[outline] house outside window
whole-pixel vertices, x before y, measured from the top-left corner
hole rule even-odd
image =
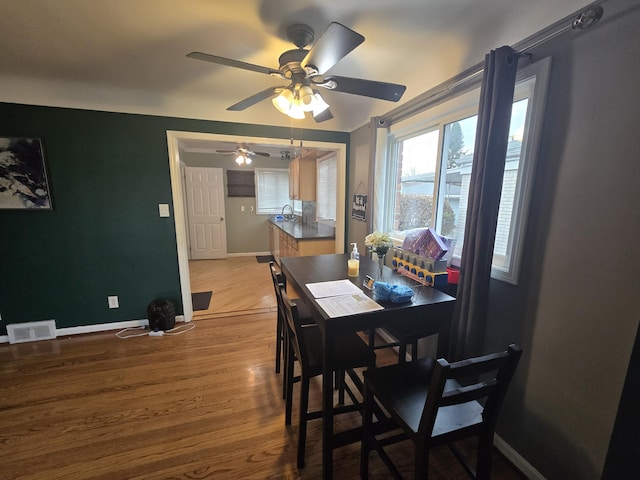
[[[386,192],[381,224],[399,243],[410,229],[430,227],[449,240],[452,246],[449,256],[452,265],[459,265],[463,247],[464,229],[476,132],[479,88],[446,103],[391,127],[387,143],[388,164],[383,187]],[[516,284],[519,270],[520,253],[530,198],[533,175],[550,61],[546,59],[524,69],[519,73],[515,90],[493,259],[492,277]]]

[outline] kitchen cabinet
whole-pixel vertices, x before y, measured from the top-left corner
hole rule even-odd
[[[316,255],[335,253],[335,239],[310,239],[298,240],[283,232],[280,232],[279,247],[279,253],[280,257],[288,257]]]
[[[269,224],[269,228],[270,232],[269,231],[270,250],[275,260],[279,265],[280,261],[280,229],[273,224]]]
[[[289,196],[291,199],[307,201],[316,201],[316,151],[311,151],[300,157],[299,156],[291,160],[289,164]]]
[[[280,263],[280,257],[303,256],[327,254],[336,253],[335,246],[335,229],[328,225],[314,223],[310,224],[301,223],[296,221],[279,221],[269,220],[269,239],[270,249],[272,254],[278,263]]]

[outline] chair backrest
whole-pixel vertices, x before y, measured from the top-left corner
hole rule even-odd
[[[289,299],[284,285],[280,283],[280,297],[284,314],[285,321],[294,351],[301,365],[309,365],[309,358],[302,329],[310,326],[304,326],[300,320],[296,304]]]
[[[476,410],[481,409],[480,422],[475,424],[464,425],[465,428],[480,432],[491,434],[495,429],[498,413],[522,353],[521,348],[513,344],[505,351],[459,361],[450,364],[445,359],[438,359],[435,365],[420,423],[419,430],[424,433],[432,433],[440,408],[444,414],[448,407],[462,406],[473,403],[472,407]]]
[[[276,298],[279,294],[279,289],[278,284],[282,283],[286,286],[284,278],[284,275],[278,272],[275,266],[275,262],[270,260],[269,265],[270,271],[276,295]]]
[[[286,281],[285,276],[281,273],[277,271],[274,261],[270,261],[269,266],[276,297],[278,321],[280,322],[284,322],[284,313],[282,299],[280,293],[280,286],[282,286],[286,289]]]

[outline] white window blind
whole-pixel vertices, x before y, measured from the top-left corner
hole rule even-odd
[[[256,206],[257,214],[277,214],[281,213],[283,206],[289,202],[289,178],[287,169],[265,168],[255,168],[255,174],[256,196]]]
[[[316,213],[318,220],[327,220],[336,221],[336,213],[337,159],[334,155],[317,160],[317,198]]]

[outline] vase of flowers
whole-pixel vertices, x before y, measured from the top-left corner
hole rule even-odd
[[[379,267],[379,273],[378,278],[382,280],[383,272],[383,267],[385,263],[385,256],[389,249],[394,244],[390,238],[388,233],[373,232],[365,237],[365,245],[371,252],[376,254],[377,256]]]

